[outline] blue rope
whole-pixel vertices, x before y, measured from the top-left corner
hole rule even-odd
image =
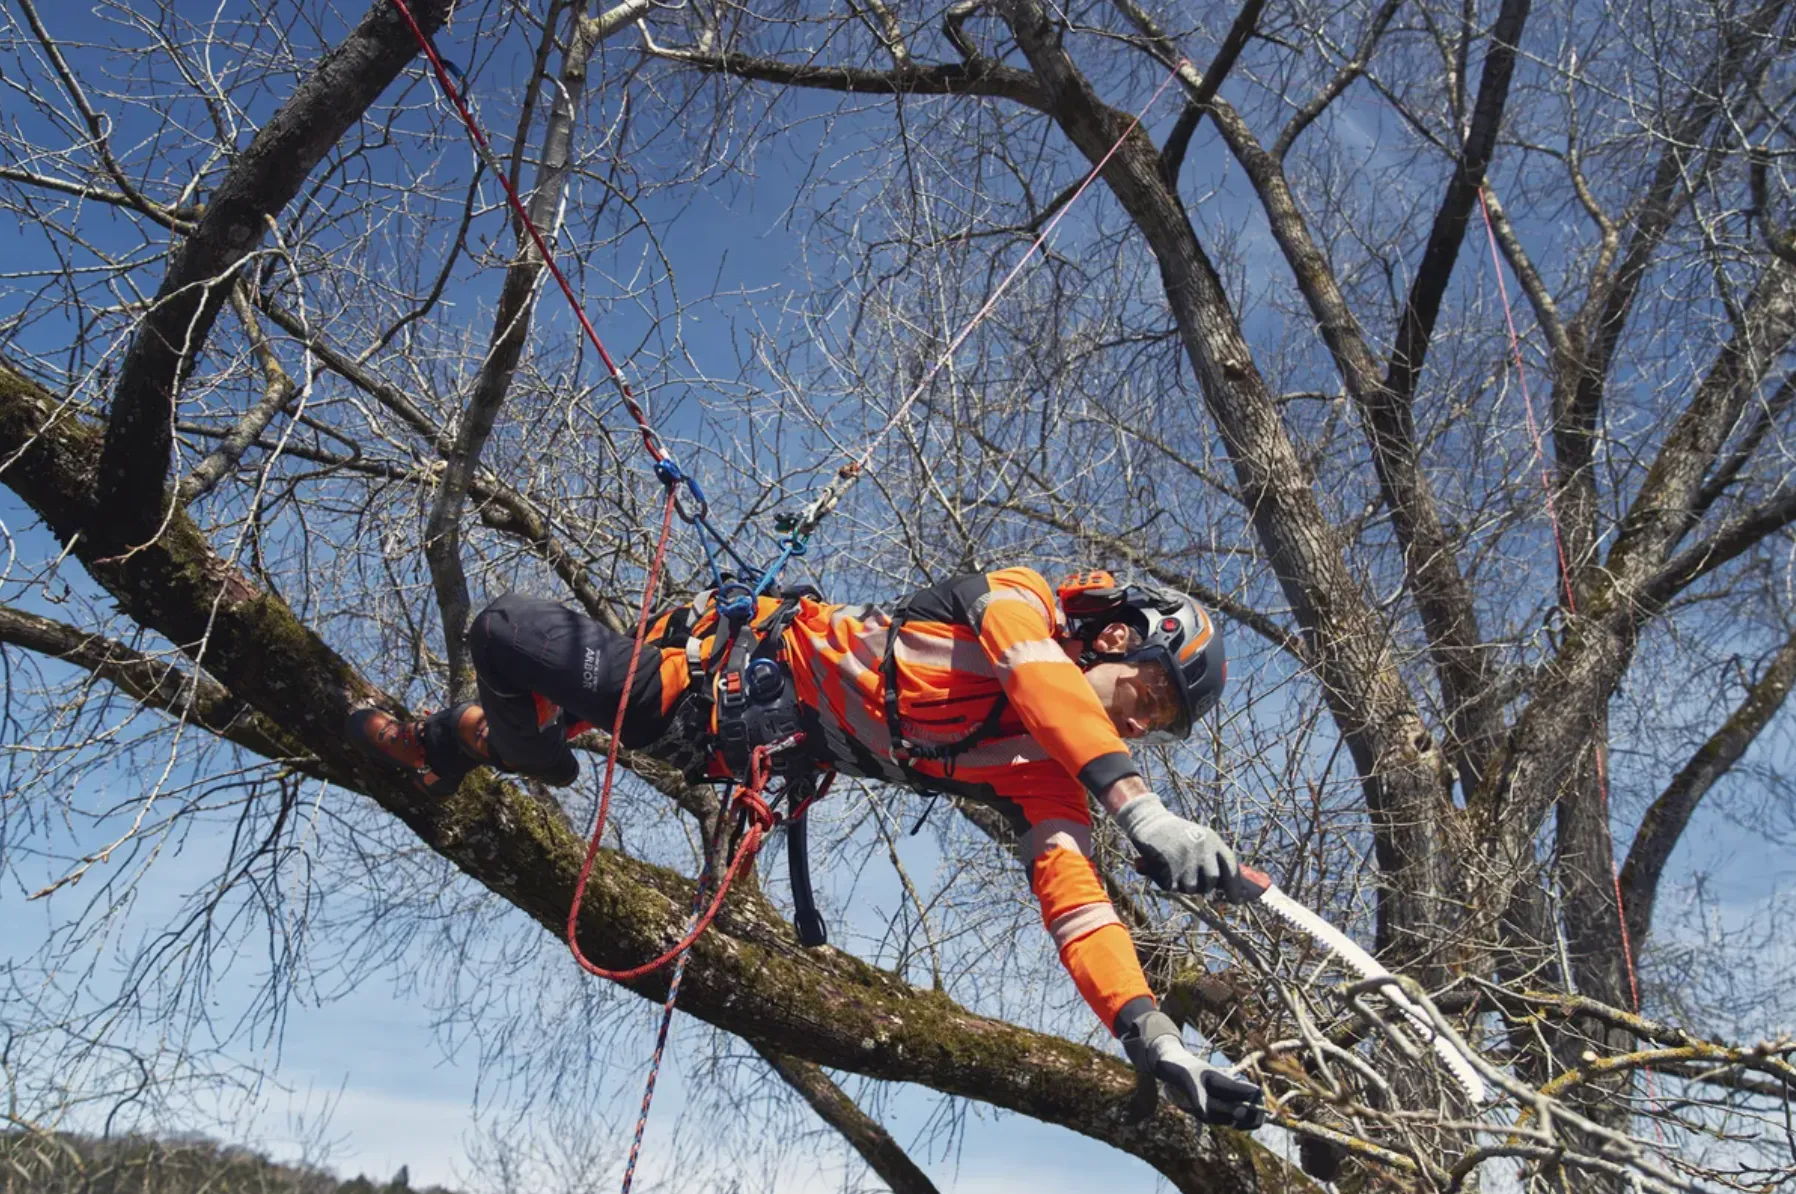
[[[721,533],[710,520],[708,500],[695,476],[683,470],[670,453],[655,462],[654,473],[669,490],[684,485],[696,506],[690,513],[676,496],[675,509],[682,520],[695,528],[712,577],[718,611],[725,616],[750,617],[753,613],[755,600],[769,590],[787,563],[806,552],[808,535],[795,532],[782,537],[780,554],[760,575],[760,579],[752,589],[728,579],[721,566],[713,544],[722,549],[745,576],[755,574],[756,569],[736,549],[730,538]]]

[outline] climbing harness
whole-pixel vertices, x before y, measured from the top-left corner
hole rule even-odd
[[[891,744],[891,755],[900,766],[913,787],[928,791],[933,780],[912,768],[913,758],[943,764],[945,776],[951,776],[955,759],[979,743],[994,736],[1009,701],[1002,692],[997,696],[980,724],[960,739],[946,743],[922,743],[903,735],[899,710],[899,682],[896,651],[902,625],[912,616],[907,599],[896,607],[891,616],[881,665],[884,693],[884,716]]]
[[[751,628],[760,596],[770,591],[786,563],[805,554],[809,537],[871,462],[877,446],[916,403],[961,344],[986,317],[1185,65],[1175,67],[981,306],[856,457],[843,465],[818,497],[799,514],[776,520],[780,551],[753,586],[728,578],[719,561],[720,550],[747,577],[756,572],[710,521],[708,503],[697,479],[680,467],[651,423],[621,367],[612,359],[470,109],[463,92],[405,0],[391,0],[433,69],[439,87],[465,125],[481,162],[502,186],[511,210],[558,285],[638,431],[665,492],[660,531],[640,602],[631,655],[621,692],[632,691],[676,516],[695,529],[716,584],[711,605],[729,633],[720,633],[722,671],[698,691],[714,693],[718,743],[736,782],[719,824],[734,810],[742,827],[737,844],[707,903],[708,878],[698,880],[689,926],[676,943],[651,961],[620,970],[594,964],[582,953],[577,932],[585,891],[595,866],[608,817],[627,702],[620,699],[611,732],[595,821],[568,915],[565,938],[578,965],[593,975],[627,984],[674,965],[622,1189],[629,1194],[672,1015],[691,948],[715,918],[736,878],[751,864],[767,834],[783,823],[787,828],[798,932],[805,945],[821,945],[827,936],[810,891],[803,813],[827,790],[831,772],[819,783],[804,746],[808,732],[780,651],[781,634],[799,599],[783,596],[779,608],[758,634]],[[775,813],[765,797],[766,786],[777,774],[786,780],[787,813]],[[895,698],[888,695],[888,718],[896,722]]]

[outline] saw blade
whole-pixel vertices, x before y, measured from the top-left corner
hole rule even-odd
[[[1287,895],[1275,884],[1270,884],[1254,903],[1277,916],[1335,954],[1349,968],[1366,980],[1395,979],[1392,974],[1342,931]],[[1429,1018],[1405,993],[1394,980],[1379,988],[1382,995],[1404,1015],[1431,1045],[1436,1054],[1474,1104],[1482,1103],[1487,1096],[1486,1086],[1470,1061],[1451,1040],[1437,1032]]]

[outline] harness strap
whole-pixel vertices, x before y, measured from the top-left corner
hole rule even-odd
[[[903,735],[899,706],[899,691],[896,647],[901,628],[911,615],[906,603],[902,602],[892,612],[881,668],[884,685],[884,712],[894,760],[898,762],[913,787],[927,792],[931,778],[915,771],[911,759],[943,762],[945,779],[952,775],[954,760],[971,748],[995,735],[1002,716],[1009,704],[1008,696],[1000,692],[980,724],[959,740],[942,744],[917,742]]]
[[[783,635],[805,598],[821,596],[812,586],[793,586],[780,591],[778,605],[758,621],[753,620],[754,602],[724,601],[724,591],[711,596],[712,610],[695,616],[684,648],[692,681],[690,688],[708,713],[701,720],[708,730],[714,722],[713,743],[732,775],[742,776],[756,747],[789,740],[800,746],[809,735],[785,653]],[[817,770],[812,751],[787,749],[774,769],[790,778]],[[712,649],[707,653],[702,646],[702,634],[711,633]]]

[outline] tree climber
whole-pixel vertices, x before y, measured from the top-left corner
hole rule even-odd
[[[1184,594],[1145,584],[1120,586],[1108,572],[1076,573],[1054,590],[1032,569],[1013,568],[954,577],[888,606],[829,604],[808,588],[754,601],[736,584],[654,618],[624,709],[621,743],[710,778],[741,777],[753,746],[802,737],[781,756],[781,773],[802,781],[828,769],[984,802],[1009,818],[1059,956],[1082,995],[1144,1075],[1166,1082],[1177,1102],[1209,1123],[1252,1129],[1264,1120],[1260,1089],[1208,1065],[1185,1047],[1174,1022],[1157,1008],[1132,944],[1092,866],[1088,796],[1102,804],[1141,854],[1143,871],[1165,889],[1202,894],[1218,891],[1237,871],[1233,853],[1217,834],[1170,812],[1143,780],[1125,744],[1182,740],[1219,696],[1227,677],[1221,633],[1201,606]],[[567,739],[592,724],[610,728],[616,713],[634,641],[557,603],[509,593],[476,616],[467,639],[481,698],[406,724],[374,708],[351,714],[349,739],[430,795],[448,795],[480,764],[566,786],[578,773]]]

